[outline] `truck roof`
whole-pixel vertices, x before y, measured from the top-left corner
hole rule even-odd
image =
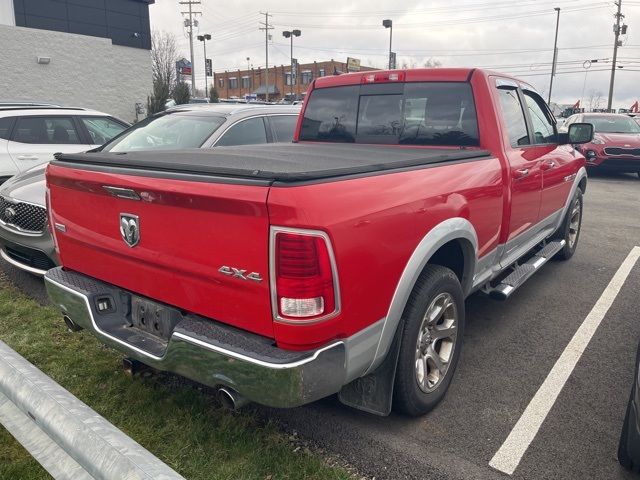
[[[380,70],[349,73],[340,75],[320,77],[314,81],[313,88],[324,88],[348,85],[354,85],[363,83],[363,78],[373,75],[388,75],[393,73],[401,76],[398,81],[403,82],[442,81],[462,82],[469,81],[473,75],[481,75],[485,77],[492,76],[496,76],[513,80],[531,88],[528,83],[507,74],[484,69],[465,67],[458,68],[423,68],[400,70]]]
[[[219,147],[208,150],[199,149],[110,153],[101,152],[58,155],[53,163],[80,168],[91,166],[116,169],[121,173],[127,174],[137,171],[163,173],[169,175],[182,174],[226,177],[285,182],[297,182],[324,179],[349,175],[373,173],[393,169],[416,167],[485,158],[491,155],[488,151],[477,149],[407,147],[355,144],[316,144],[312,143],[296,144],[292,143],[229,147]]]

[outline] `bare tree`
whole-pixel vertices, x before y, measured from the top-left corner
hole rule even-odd
[[[177,81],[176,62],[178,59],[177,49],[175,36],[167,32],[154,31],[152,35],[152,47],[151,51],[153,82],[163,84],[167,86],[170,93],[173,89]]]
[[[602,104],[604,100],[603,94],[601,91],[591,90],[589,94],[589,109],[592,110],[601,108]]]
[[[442,66],[442,63],[438,60],[432,57],[431,57],[422,64],[422,67],[427,68],[438,68]],[[401,65],[401,69],[409,69],[420,68],[414,59],[408,62],[404,60]]]
[[[439,68],[442,66],[442,62],[432,57],[431,57],[422,65],[426,68]]]

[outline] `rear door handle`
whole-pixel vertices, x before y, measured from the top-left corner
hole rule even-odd
[[[39,158],[38,156],[32,155],[19,155],[17,158],[21,160],[38,160]]]
[[[524,169],[519,169],[515,170],[514,174],[514,178],[518,179],[523,178],[529,175],[530,172],[528,168],[522,168]]]

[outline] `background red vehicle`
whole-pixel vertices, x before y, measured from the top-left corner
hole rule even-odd
[[[578,245],[586,180],[585,160],[570,145],[591,140],[592,126],[575,122],[566,134],[559,134],[546,103],[528,84],[496,73],[472,69],[425,69],[352,74],[316,79],[309,90],[293,144],[157,152],[103,153],[62,156],[47,171],[51,223],[64,267],[49,271],[45,278],[52,302],[60,307],[70,325],[89,329],[102,341],[153,367],[176,372],[219,389],[228,401],[239,405],[246,399],[278,407],[298,406],[337,392],[344,403],[378,414],[388,414],[392,405],[413,416],[430,410],[442,399],[453,377],[462,345],[466,297],[478,289],[504,300],[552,257],[570,258]]]
[[[586,122],[594,125],[594,137],[592,142],[579,146],[578,150],[586,157],[588,168],[621,172],[626,173],[637,173],[640,178],[640,126],[632,117],[621,114],[586,113],[574,115],[568,118],[566,123],[567,127],[576,122]]]

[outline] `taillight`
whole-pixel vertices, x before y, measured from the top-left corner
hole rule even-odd
[[[281,321],[288,321],[292,323],[324,320],[338,313],[339,305],[337,278],[329,239],[323,232],[274,228],[272,238],[272,299],[275,319]]]

